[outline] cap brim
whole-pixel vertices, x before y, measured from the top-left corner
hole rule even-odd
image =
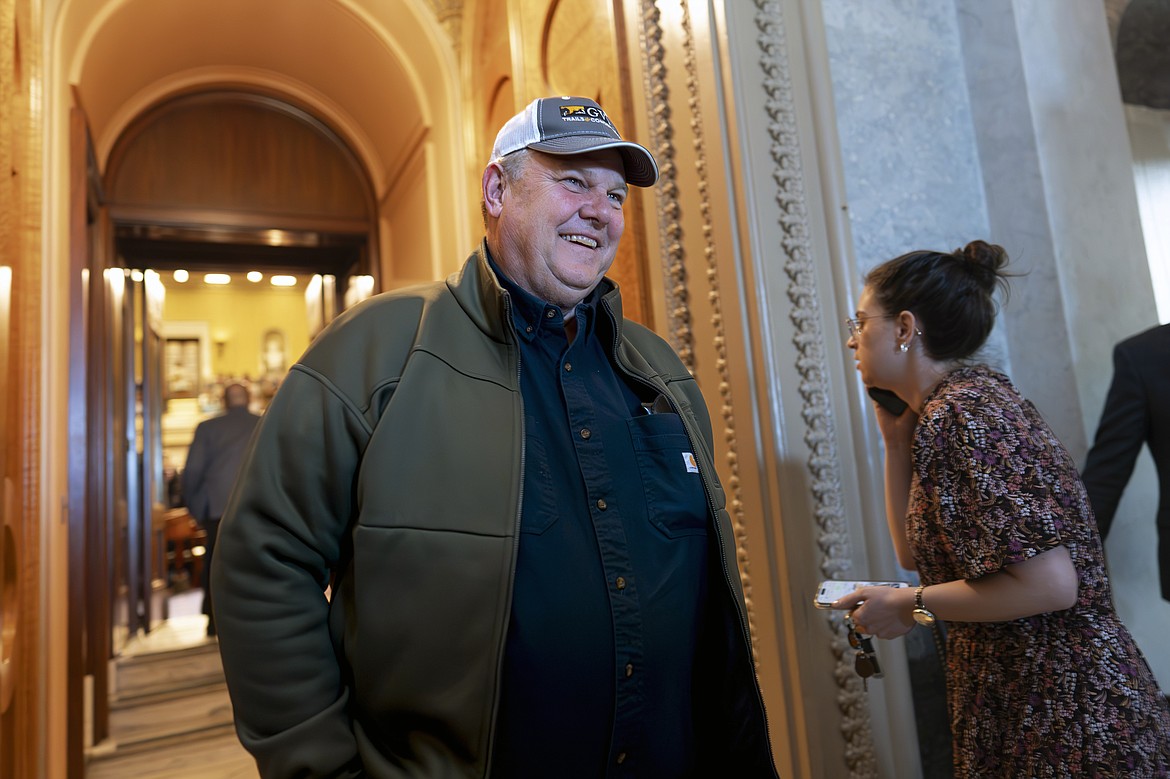
[[[638,144],[629,141],[617,140],[603,136],[571,135],[528,144],[527,148],[555,155],[569,155],[608,149],[615,149],[622,155],[625,171],[625,177],[628,184],[641,187],[652,187],[659,177],[659,171],[653,156],[647,149]]]

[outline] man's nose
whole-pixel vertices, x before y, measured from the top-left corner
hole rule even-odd
[[[608,192],[598,189],[591,189],[585,196],[580,211],[581,216],[598,227],[606,225],[612,220],[616,210],[610,200]]]

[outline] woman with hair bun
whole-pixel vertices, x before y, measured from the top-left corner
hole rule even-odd
[[[903,635],[916,624],[947,623],[946,671],[956,777],[1170,777],[1170,708],[1141,653],[1115,611],[1096,524],[1074,462],[1033,405],[1022,396],[1007,377],[972,358],[993,329],[996,289],[1007,291],[1007,255],[1001,247],[977,240],[952,253],[914,251],[881,264],[867,274],[856,314],[848,322],[849,342],[865,386],[888,389],[910,405],[901,415],[877,406],[878,424],[885,443],[886,520],[900,565],[919,572],[921,586],[915,589],[861,588],[834,604],[850,610],[859,629],[886,639]]]

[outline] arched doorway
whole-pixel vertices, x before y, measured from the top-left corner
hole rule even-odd
[[[86,456],[49,462],[50,490],[68,496],[68,529],[58,535],[59,563],[47,566],[54,606],[69,614],[56,645],[68,648],[66,688],[50,694],[50,722],[66,722],[66,732],[48,738],[69,748],[61,766],[73,777],[83,773],[83,744],[99,743],[109,734],[104,702],[108,656],[118,649],[110,637],[120,614],[127,634],[151,627],[154,573],[149,518],[162,481],[161,415],[166,401],[159,361],[167,336],[152,318],[152,289],[174,269],[283,271],[334,278],[336,294],[321,296],[323,310],[341,308],[349,277],[384,288],[444,275],[469,249],[468,197],[449,197],[465,189],[456,66],[450,41],[425,0],[329,0],[186,3],[133,0],[76,0],[50,11],[51,60],[47,85],[49,156],[61,163],[46,179],[46,243],[69,248],[67,252],[48,251],[46,274],[61,280],[48,299],[51,317],[81,322],[49,357],[90,378],[59,388],[68,401],[68,440],[85,443]],[[118,533],[133,526],[136,540],[123,547]],[[91,594],[107,592],[107,603],[92,609]]]

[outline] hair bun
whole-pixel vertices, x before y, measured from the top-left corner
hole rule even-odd
[[[1000,271],[1008,262],[1008,256],[1003,247],[980,240],[973,240],[964,247],[955,251],[952,256],[961,262],[966,263],[981,287],[990,291],[1002,280],[1004,275]]]
[[[963,259],[991,272],[996,273],[1008,264],[1008,257],[1004,248],[998,245],[988,243],[982,240],[974,240],[961,249],[956,250],[955,254]]]

